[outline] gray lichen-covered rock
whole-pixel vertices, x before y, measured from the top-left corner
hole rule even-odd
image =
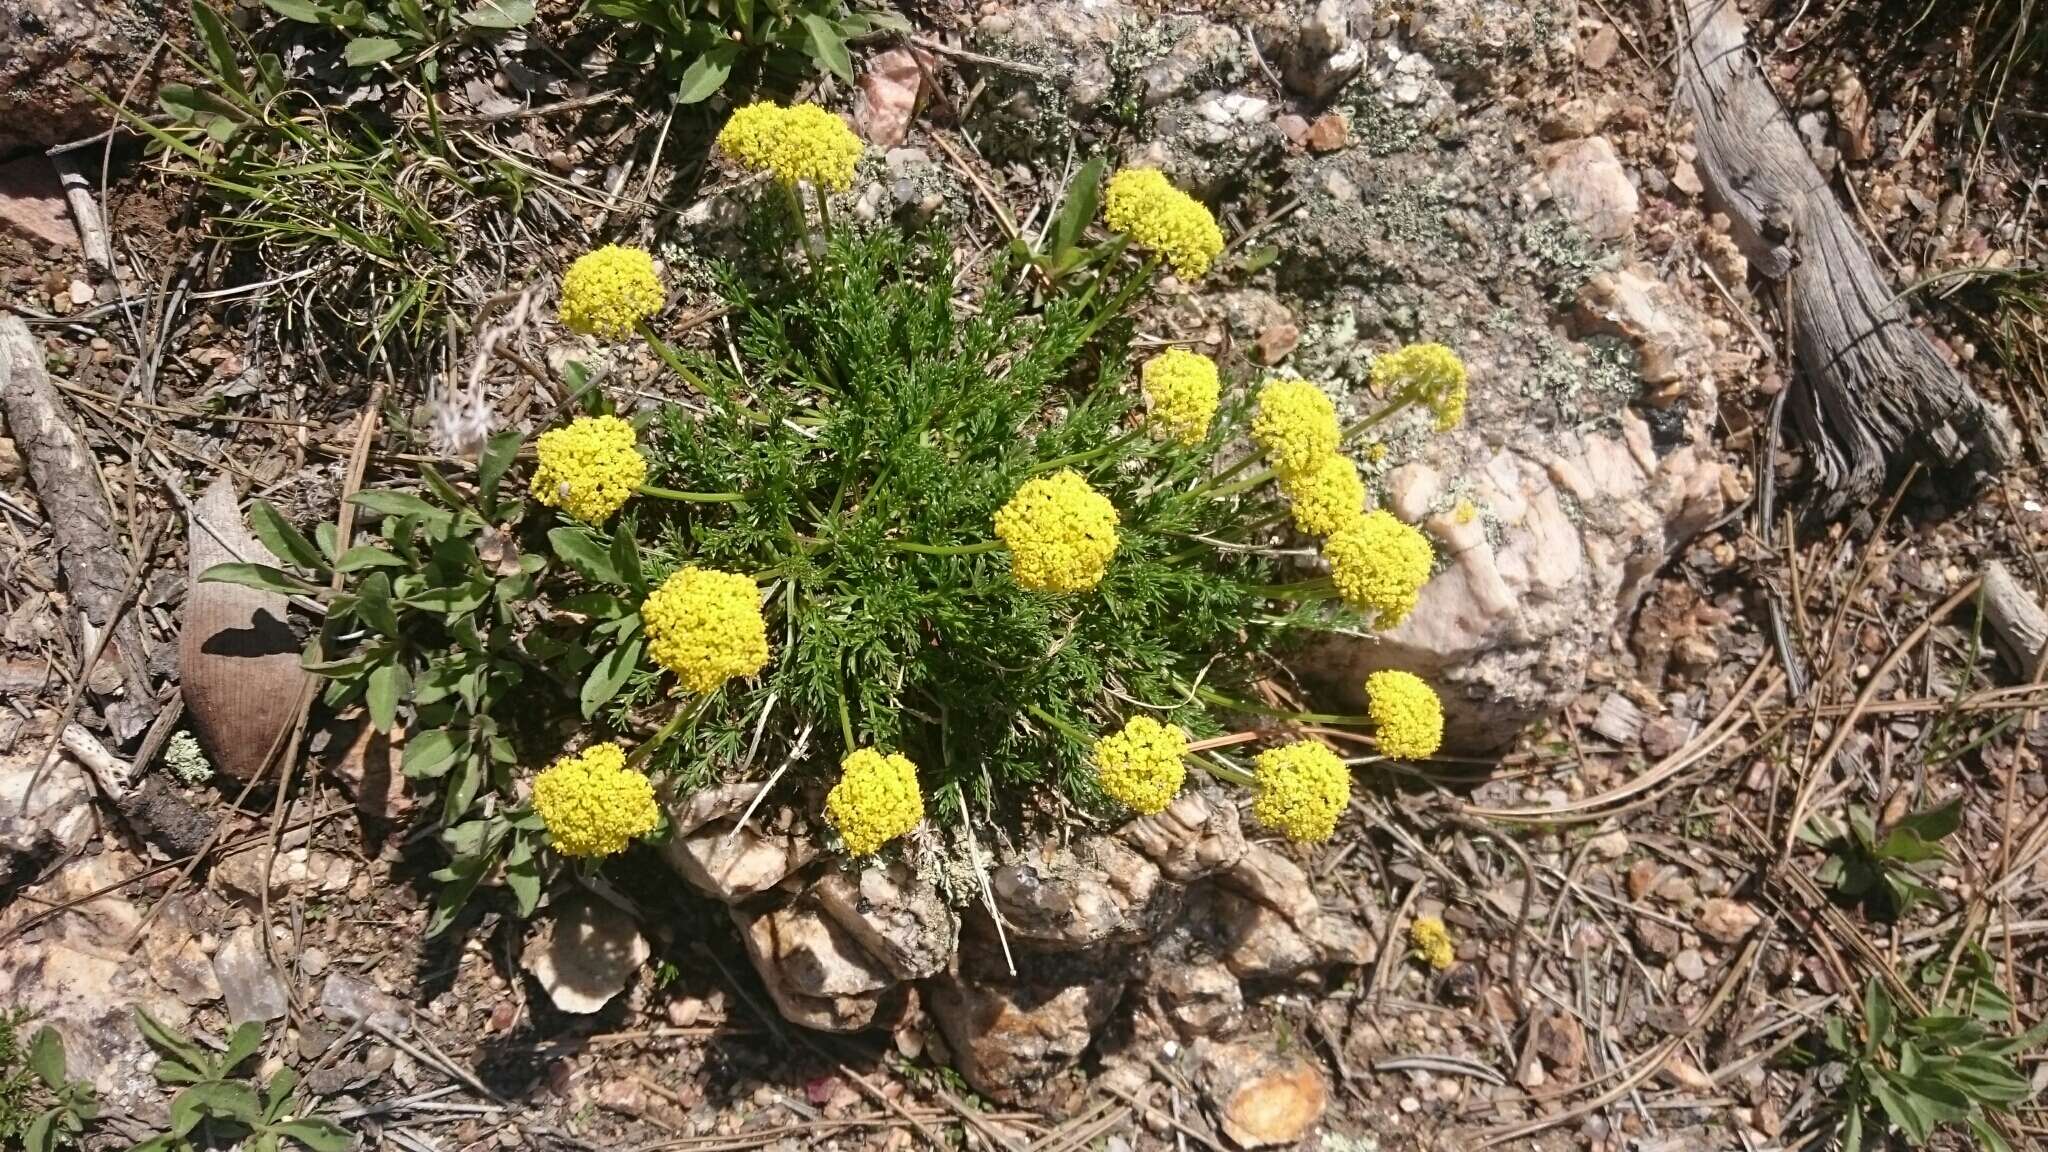
[[[115,120],[111,112],[93,94],[94,90],[115,99],[134,81],[138,88],[130,106],[153,104],[154,74],[138,74],[153,42],[182,23],[183,5],[133,3],[129,0],[0,0],[0,158],[23,148],[41,148],[89,135]],[[161,53],[151,59],[158,67],[164,63]]]
[[[1069,846],[1046,842],[1033,846],[991,869],[988,883],[1012,946],[1053,951],[1078,950],[1108,943],[1142,940],[1154,934],[1178,905],[1178,888],[1165,882],[1158,867],[1134,849],[1111,837],[1089,836]]]
[[[879,960],[900,980],[919,980],[933,975],[945,968],[957,943],[958,921],[935,885],[900,862],[868,863],[850,871],[829,871],[809,890],[819,906],[870,955]]]

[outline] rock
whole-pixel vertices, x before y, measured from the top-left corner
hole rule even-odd
[[[271,852],[267,845],[223,857],[209,873],[209,885],[224,895],[252,906],[260,905],[267,869],[270,894],[274,900],[289,892],[339,892],[347,889],[354,875],[354,865],[348,858],[322,850],[302,847],[279,854],[275,867],[270,866]]]
[[[1639,944],[1648,952],[1657,957],[1667,958],[1676,954],[1682,948],[1682,939],[1678,931],[1660,921],[1646,917],[1638,917],[1634,923],[1634,934]]]
[[[1837,142],[1843,155],[1852,162],[1866,162],[1874,157],[1876,151],[1871,130],[1872,104],[1868,92],[1858,77],[1844,66],[1838,66],[1837,76],[1830,92],[1830,103],[1837,128]]]
[[[113,890],[142,870],[142,862],[114,847],[63,866],[44,883],[28,888],[0,909],[0,933],[12,935],[28,919],[66,902],[78,901],[31,933],[0,948],[0,1003],[55,1028],[64,1040],[68,1075],[94,1084],[103,1106],[127,1111],[161,1099],[150,1052],[135,1023],[134,1008],[141,1007],[169,1027],[185,1028],[193,1013],[177,995],[161,990],[149,971],[147,951],[140,957],[122,946],[140,928],[143,912]]]
[[[1689,948],[1681,951],[1672,959],[1672,969],[1681,979],[1691,983],[1697,983],[1705,978],[1707,970],[1705,960],[1699,950]]]
[[[1638,372],[1645,383],[1656,385],[1704,377],[1712,350],[1699,328],[1691,324],[1670,290],[1647,265],[1637,264],[1593,276],[1578,296],[1576,318],[1586,332],[1616,335],[1629,342],[1636,355]]]
[[[934,884],[918,878],[908,864],[898,862],[866,864],[854,872],[835,871],[825,874],[810,890],[824,913],[849,933],[867,954],[881,961],[898,980],[910,981],[931,977],[947,966],[957,941],[958,922]]]
[[[1540,161],[1548,189],[1568,217],[1595,240],[1616,241],[1631,235],[1639,208],[1639,198],[1611,143],[1603,136],[1591,136],[1554,145],[1540,152]]]
[[[1349,30],[1349,17],[1344,0],[1319,0],[1298,28],[1294,29],[1281,56],[1283,79],[1288,88],[1319,103],[1328,101],[1357,74],[1364,62],[1364,47],[1353,40]]]
[[[340,971],[328,975],[322,987],[320,1005],[327,1020],[346,1026],[359,1021],[393,1035],[404,1035],[410,1028],[410,1015],[404,1003],[364,982]]]
[[[1590,838],[1586,843],[1587,850],[1597,857],[1609,860],[1619,859],[1626,854],[1630,845],[1630,840],[1627,833],[1619,828]]]
[[[1300,337],[1299,329],[1293,324],[1276,324],[1262,331],[1254,345],[1253,358],[1256,363],[1267,366],[1277,365],[1290,355],[1298,344]]]
[[[781,907],[758,914],[736,905],[730,910],[751,959],[781,1014],[795,1024],[827,1032],[855,1032],[872,1026],[883,1013],[885,995],[896,990],[897,980],[884,964],[866,952],[850,933],[823,912],[816,898],[807,894]]]
[[[1748,904],[1721,897],[1714,897],[1705,901],[1698,915],[1697,924],[1701,933],[1709,938],[1726,945],[1738,944],[1762,922],[1762,916]]]
[[[1229,891],[1221,889],[1195,896],[1191,906],[1213,908],[1212,924],[1219,937],[1219,947],[1228,970],[1240,979],[1265,981],[1286,980],[1311,972],[1321,966],[1324,954],[1315,941],[1286,917],[1269,906]]]
[[[81,245],[57,172],[47,157],[32,154],[0,165],[0,233],[11,234],[26,240],[46,251],[57,252],[77,251]]]
[[[1209,939],[1212,950],[1235,975],[1246,980],[1287,980],[1333,966],[1370,964],[1377,952],[1373,938],[1348,917],[1324,913],[1303,871],[1285,857],[1261,845],[1251,845],[1235,865],[1217,875],[1215,887],[1198,890],[1192,897],[1184,920]]]
[[[1323,1117],[1329,1093],[1321,1069],[1301,1056],[1278,1057],[1257,1046],[1197,1041],[1192,1050],[1196,1082],[1225,1135],[1240,1148],[1253,1149],[1293,1145],[1305,1139]]]
[[[891,149],[904,143],[921,97],[924,72],[917,54],[911,48],[897,47],[872,57],[860,79],[853,115],[855,127],[863,138],[878,148]]]
[[[1299,148],[1306,146],[1310,125],[1308,120],[1296,113],[1284,113],[1276,119],[1275,126],[1292,146]]]
[[[547,919],[529,930],[520,965],[535,978],[557,1009],[572,1014],[596,1013],[625,988],[634,973],[651,956],[651,947],[628,914],[601,898],[576,896],[553,907]]]
[[[113,114],[92,94],[93,90],[116,97],[135,81],[130,108],[154,106],[155,71],[142,71],[143,56],[161,35],[174,32],[181,43],[188,40],[183,16],[168,16],[175,6],[146,5],[126,0],[0,0],[0,158],[25,148],[39,149],[87,136],[113,122]],[[167,54],[159,52],[154,58],[159,67]]]
[[[1621,41],[1618,31],[1611,25],[1602,24],[1588,40],[1581,53],[1581,62],[1584,68],[1591,72],[1602,72],[1611,64],[1621,47]]]
[[[250,1021],[265,1022],[283,1017],[289,1009],[288,993],[264,948],[260,931],[256,926],[245,926],[238,929],[225,940],[213,957],[213,971],[221,990],[230,1023],[236,1025]]]
[[[206,928],[204,898],[194,893],[181,893],[168,899],[153,925],[141,940],[142,958],[152,981],[188,1006],[196,1007],[221,999],[222,991],[202,938]]]
[[[1156,109],[1191,95],[1197,76],[1215,76],[1221,64],[1243,58],[1242,38],[1236,29],[1226,24],[1202,19],[1181,25],[1178,35],[1171,35],[1166,55],[1143,69],[1137,79],[1147,109]],[[1257,112],[1236,117],[1247,123],[1262,119],[1268,108],[1266,101],[1240,94],[1224,98],[1234,103],[1254,102],[1262,106]]]
[[[1128,957],[1101,949],[1061,954],[1017,954],[1017,976],[1008,975],[997,944],[974,933],[962,946],[958,966],[927,983],[930,1010],[952,1052],[957,1070],[978,1093],[1011,1105],[1031,1099],[1057,1073],[1084,1053],[1122,995]]]
[[[1163,883],[1160,868],[1115,838],[1095,836],[1078,838],[1071,847],[1043,842],[992,868],[988,882],[1011,945],[1048,950],[1077,950],[1111,942],[1133,942],[1153,936],[1177,906],[1178,891]]]
[[[43,725],[31,725],[6,753],[0,753],[0,881],[18,869],[11,857],[23,857],[18,870],[31,875],[36,862],[49,856],[79,851],[91,838],[95,829],[91,786],[84,771],[68,756],[61,753],[45,768],[41,767],[49,736],[39,730]]]
[[[1331,111],[1320,115],[1309,127],[1303,140],[1310,152],[1325,153],[1339,151],[1347,145],[1349,134],[1349,122],[1342,113]]]
[[[1537,1018],[1534,1044],[1536,1052],[1546,1060],[1554,1073],[1571,1079],[1586,1065],[1587,1045],[1583,1029],[1575,1018],[1564,1012],[1554,1012]]]
[[[802,826],[793,809],[763,804],[740,834],[732,834],[739,817],[755,799],[761,785],[744,783],[710,787],[678,800],[672,797],[665,801],[673,831],[662,847],[663,857],[691,885],[707,895],[729,904],[770,890],[817,855],[818,839]]]
[[[1236,865],[1247,850],[1236,807],[1211,788],[1192,786],[1185,788],[1168,807],[1155,814],[1134,819],[1117,832],[1117,836],[1152,862],[1168,880],[1184,885]]]
[[[1249,846],[1233,865],[1217,876],[1221,885],[1272,909],[1293,925],[1303,927],[1311,924],[1322,915],[1319,903],[1305,872],[1285,856],[1264,845],[1254,844]]]
[[[1226,1035],[1237,1028],[1242,1019],[1244,1000],[1238,979],[1226,965],[1212,963],[1171,963],[1154,975],[1147,988],[1159,1010],[1183,1041]]]

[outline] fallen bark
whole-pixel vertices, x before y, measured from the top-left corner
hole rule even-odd
[[[2048,613],[1999,561],[1986,563],[1983,575],[1982,606],[1984,619],[2014,673],[2023,681],[2031,681],[2042,668],[2043,650],[2048,647]]]
[[[82,438],[65,417],[62,403],[45,370],[41,344],[18,317],[0,313],[0,409],[19,450],[57,544],[60,566],[82,630],[73,637],[76,651],[90,654],[106,629],[113,628],[110,651],[120,671],[126,699],[108,710],[108,720],[124,744],[147,728],[155,707],[144,634],[125,601],[129,579],[126,560],[97,485],[97,465]],[[79,669],[80,677],[89,676],[91,669]]]
[[[1876,498],[1918,461],[1946,486],[1970,491],[2011,462],[2013,437],[2003,417],[1983,402],[1914,323],[1905,302],[1892,290],[1784,111],[1747,43],[1744,19],[1732,0],[1668,0],[1679,40],[1677,96],[1694,117],[1699,170],[1710,204],[1730,218],[1733,236],[1755,270],[1782,283],[1799,375],[1790,404],[1825,489],[1817,510],[1826,517]]]

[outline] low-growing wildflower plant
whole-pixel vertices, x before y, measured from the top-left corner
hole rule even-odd
[[[567,857],[604,857],[622,852],[633,839],[653,830],[660,818],[649,778],[627,767],[625,750],[616,743],[606,742],[559,759],[538,775],[533,782],[532,807],[545,827],[550,844],[558,852]]]
[[[924,819],[924,808],[915,765],[905,756],[894,753],[884,754],[872,748],[859,748],[842,761],[840,779],[826,796],[825,817],[840,834],[851,856],[868,856],[892,840],[911,832]]]
[[[1105,794],[1142,816],[1165,809],[1179,793],[1186,776],[1187,737],[1181,729],[1142,715],[1131,718],[1122,729],[1099,739],[1095,744],[1094,761],[1099,782]]]
[[[617,416],[580,417],[568,425],[542,433],[535,442],[536,464],[530,486],[535,499],[580,521],[599,525],[615,515],[647,479],[647,464],[636,445],[637,435],[632,425]]]
[[[309,539],[260,502],[252,526],[292,570],[227,564],[206,576],[327,600],[327,614],[306,652],[331,708],[365,706],[378,729],[408,728],[405,774],[437,795],[448,858],[428,930],[446,930],[472,892],[493,883],[530,913],[566,860],[590,866],[660,828],[657,795],[774,772],[811,797],[837,766],[820,813],[851,855],[951,850],[947,832],[967,821],[1117,820],[1166,808],[1196,770],[1248,793],[1255,820],[1302,844],[1330,839],[1349,800],[1350,770],[1325,744],[1303,740],[1264,749],[1243,769],[1220,749],[1270,737],[1271,711],[1242,702],[1270,669],[1266,654],[1297,629],[1390,627],[1411,612],[1434,559],[1421,534],[1368,503],[1346,439],[1404,404],[1454,405],[1441,357],[1410,354],[1380,414],[1343,428],[1331,398],[1309,381],[1225,382],[1212,360],[1184,350],[1134,358],[1130,312],[1159,263],[1192,279],[1222,250],[1213,218],[1154,171],[1123,172],[1109,183],[1103,215],[1121,237],[1087,243],[1102,163],[1093,161],[1054,222],[1055,253],[1016,253],[962,281],[945,242],[821,220],[792,261],[785,213],[803,200],[772,192],[748,241],[777,247],[717,273],[733,336],[714,353],[668,347],[644,322],[661,303],[645,253],[600,248],[564,278],[563,316],[574,328],[614,337],[638,330],[693,398],[625,421],[572,362],[564,373],[588,412],[540,435],[523,476],[517,434],[492,436],[468,481],[421,469],[422,492],[378,489],[353,496],[364,525],[344,549],[329,527]],[[733,114],[718,147],[783,186],[846,187],[860,145],[823,109],[752,105]],[[1426,687],[1375,679],[1366,716],[1322,720],[1375,728],[1386,757],[1426,758],[1442,734]],[[1297,553],[1274,533],[1291,515],[1300,531],[1320,537],[1330,576],[1276,585]],[[579,724],[597,741],[571,757],[558,753]],[[1256,450],[1220,461],[1213,447],[1243,438]],[[910,835],[929,818],[941,835]]]
[[[621,340],[633,334],[641,323],[659,312],[665,297],[650,254],[642,249],[608,244],[578,257],[564,275],[561,287],[560,312],[563,323],[573,330],[609,340]]]
[[[840,117],[814,104],[804,103],[783,107],[759,101],[736,110],[716,138],[717,148],[748,169],[767,173],[784,185],[804,183],[826,190],[844,191],[850,188],[863,145]]]
[[[1204,275],[1225,246],[1222,233],[1209,209],[1174,186],[1163,173],[1150,167],[1120,170],[1109,180],[1104,196],[1103,220],[1111,230],[1127,235],[1136,247],[1156,254],[1182,281],[1193,281]]]
[[[1420,760],[1435,755],[1442,743],[1444,721],[1441,700],[1427,682],[1409,672],[1398,670],[1381,670],[1369,674],[1365,684],[1369,714],[1375,726],[1377,743],[1382,753],[1395,759]]]
[[[1409,934],[1413,955],[1438,971],[1449,969],[1456,961],[1455,947],[1444,921],[1436,917],[1418,917],[1411,925]]]
[[[1141,370],[1142,388],[1149,407],[1147,422],[1155,437],[1173,439],[1190,446],[1204,442],[1217,412],[1221,392],[1219,370],[1211,358],[1180,348],[1171,348],[1145,362]]]
[[[1304,740],[1263,751],[1254,760],[1255,797],[1252,806],[1253,817],[1263,826],[1297,843],[1319,843],[1330,839],[1349,800],[1350,770],[1329,747],[1315,740]]]
[[[1371,368],[1371,385],[1381,396],[1426,405],[1433,412],[1436,429],[1447,432],[1463,422],[1468,393],[1468,379],[1466,366],[1451,348],[1437,343],[1417,343],[1376,357]]]
[[[1055,593],[1073,593],[1089,590],[1101,581],[1118,548],[1118,515],[1113,504],[1071,468],[1027,481],[994,516],[993,530],[1011,554],[1013,579],[1026,589]]]

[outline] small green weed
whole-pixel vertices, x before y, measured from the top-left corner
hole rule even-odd
[[[438,80],[440,56],[463,40],[494,35],[525,26],[534,18],[534,0],[483,0],[461,9],[454,0],[346,0],[337,4],[326,0],[263,0],[268,8],[291,22],[333,29],[344,38],[343,62],[352,67],[364,68],[395,60],[400,65],[419,67],[422,78],[430,84]]]
[[[355,1138],[328,1119],[302,1115],[305,1109],[297,1094],[298,1076],[290,1067],[280,1068],[263,1087],[235,1075],[235,1070],[256,1055],[265,1037],[260,1023],[243,1023],[230,1035],[225,1051],[216,1055],[137,1008],[135,1017],[145,1039],[160,1057],[154,1073],[160,1082],[181,1087],[170,1103],[170,1128],[135,1145],[129,1152],[182,1152],[239,1147],[250,1152],[278,1152],[290,1142],[313,1152],[347,1152]]]
[[[1836,1098],[1843,1152],[1860,1152],[1869,1137],[1882,1147],[1882,1128],[1895,1128],[1913,1148],[1926,1146],[1938,1130],[1965,1127],[1989,1152],[2009,1152],[2010,1146],[1999,1130],[2000,1120],[2034,1093],[2014,1057],[2048,1039],[2048,1024],[2014,1037],[2001,1034],[2011,1020],[2011,1003],[1997,988],[1989,958],[1973,947],[1948,981],[1949,995],[1929,1014],[1905,1017],[1882,981],[1873,977],[1864,990],[1860,1041],[1853,1021],[1836,1014],[1824,1023],[1829,1053],[1847,1069]],[[1920,984],[1934,993],[1943,985],[1938,964],[1920,972]]]
[[[1918,903],[1939,894],[1917,874],[1924,865],[1947,859],[1940,842],[1957,831],[1963,814],[1959,799],[1909,814],[1891,826],[1880,828],[1869,809],[1851,804],[1844,824],[1817,815],[1801,833],[1801,838],[1830,852],[1816,878],[1845,900],[1862,903],[1870,915],[1887,920],[1902,916]]]
[[[48,1152],[67,1144],[75,1144],[87,1125],[97,1116],[97,1100],[91,1085],[68,1079],[63,1041],[55,1030],[45,1025],[32,1036],[26,1054],[21,1050],[19,1032],[29,1017],[24,1012],[0,1013],[0,1146],[21,1148],[26,1152]]]
[[[883,31],[909,33],[909,24],[893,12],[852,8],[845,0],[589,0],[591,9],[624,25],[620,54],[627,59],[651,61],[673,83],[677,104],[699,103],[722,90],[735,77],[742,88],[791,88],[810,68],[830,73],[849,85],[855,81],[847,40]]]

